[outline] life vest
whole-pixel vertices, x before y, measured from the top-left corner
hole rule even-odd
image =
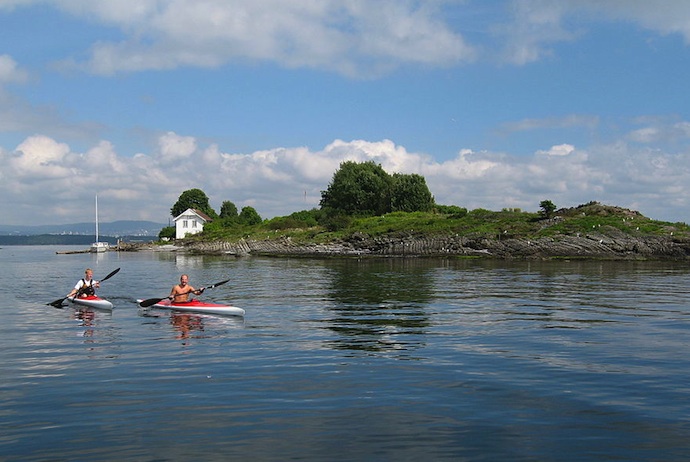
[[[93,286],[93,281],[92,279],[89,283],[84,279],[82,279],[82,286],[80,290],[81,294],[86,296],[90,296],[95,295],[95,290]]]

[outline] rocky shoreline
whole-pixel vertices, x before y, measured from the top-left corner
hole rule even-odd
[[[500,259],[533,259],[540,260],[562,258],[626,260],[645,260],[664,259],[683,260],[690,259],[690,236],[632,236],[622,233],[615,235],[599,233],[590,233],[582,236],[561,235],[554,237],[536,239],[471,237],[458,235],[428,236],[403,235],[380,237],[373,237],[357,234],[346,240],[324,244],[295,243],[289,237],[267,240],[240,240],[236,242],[219,241],[207,242],[184,242],[167,246],[167,250],[204,254],[219,254],[241,256],[261,255],[266,256],[345,257],[458,257]]]

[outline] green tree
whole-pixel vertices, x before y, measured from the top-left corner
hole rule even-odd
[[[547,219],[551,217],[556,209],[555,205],[552,201],[548,200],[544,200],[540,202],[540,206],[541,210],[540,213],[543,218],[547,218]]]
[[[238,218],[238,210],[236,206],[233,202],[229,201],[224,201],[221,206],[219,217],[223,219],[226,218]]]
[[[217,215],[213,209],[209,206],[209,198],[202,190],[194,188],[183,192],[179,197],[177,202],[171,207],[171,216],[176,217],[189,208],[192,208],[203,212],[212,218],[217,218]]]
[[[248,225],[254,225],[259,224],[263,221],[258,213],[253,207],[249,206],[244,206],[238,216],[238,221],[243,224]]]
[[[176,228],[173,226],[167,226],[163,228],[162,229],[158,235],[159,240],[163,240],[165,238],[170,239],[174,239],[176,235]]]
[[[320,205],[324,209],[332,211],[336,214],[341,213],[356,215],[380,215],[390,211],[392,177],[385,172],[381,166],[371,161],[360,163],[351,161],[341,163],[326,191],[322,191]]]
[[[424,212],[432,210],[434,206],[434,198],[428,188],[424,177],[417,174],[407,174],[395,173],[392,178],[391,211],[395,212],[398,211],[409,212],[424,211]]]

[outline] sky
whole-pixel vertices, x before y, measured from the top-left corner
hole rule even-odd
[[[0,223],[7,225],[67,224],[94,220],[94,198],[98,196],[99,221],[140,220],[169,223],[171,207],[183,192],[196,187],[205,192],[216,212],[224,201],[254,208],[263,219],[315,208],[342,161],[374,161],[389,173],[422,174],[438,204],[494,210],[515,208],[536,213],[542,200],[550,200],[560,209],[594,201],[629,208],[657,220],[690,223],[690,1],[679,0],[311,0],[0,0]]]

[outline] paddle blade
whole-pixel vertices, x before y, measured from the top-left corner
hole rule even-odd
[[[230,281],[230,279],[229,279],[219,282],[205,288],[208,289],[214,288],[216,287],[224,284]]]
[[[102,279],[101,280],[100,282],[102,282],[110,278],[116,274],[120,271],[120,268],[117,268]]]
[[[168,297],[164,297],[162,298],[152,298],[144,300],[139,303],[140,306],[144,308],[149,307],[167,298]]]
[[[63,297],[65,298],[58,299],[54,301],[47,304],[48,305],[58,308],[62,308],[62,304],[67,297]]]

